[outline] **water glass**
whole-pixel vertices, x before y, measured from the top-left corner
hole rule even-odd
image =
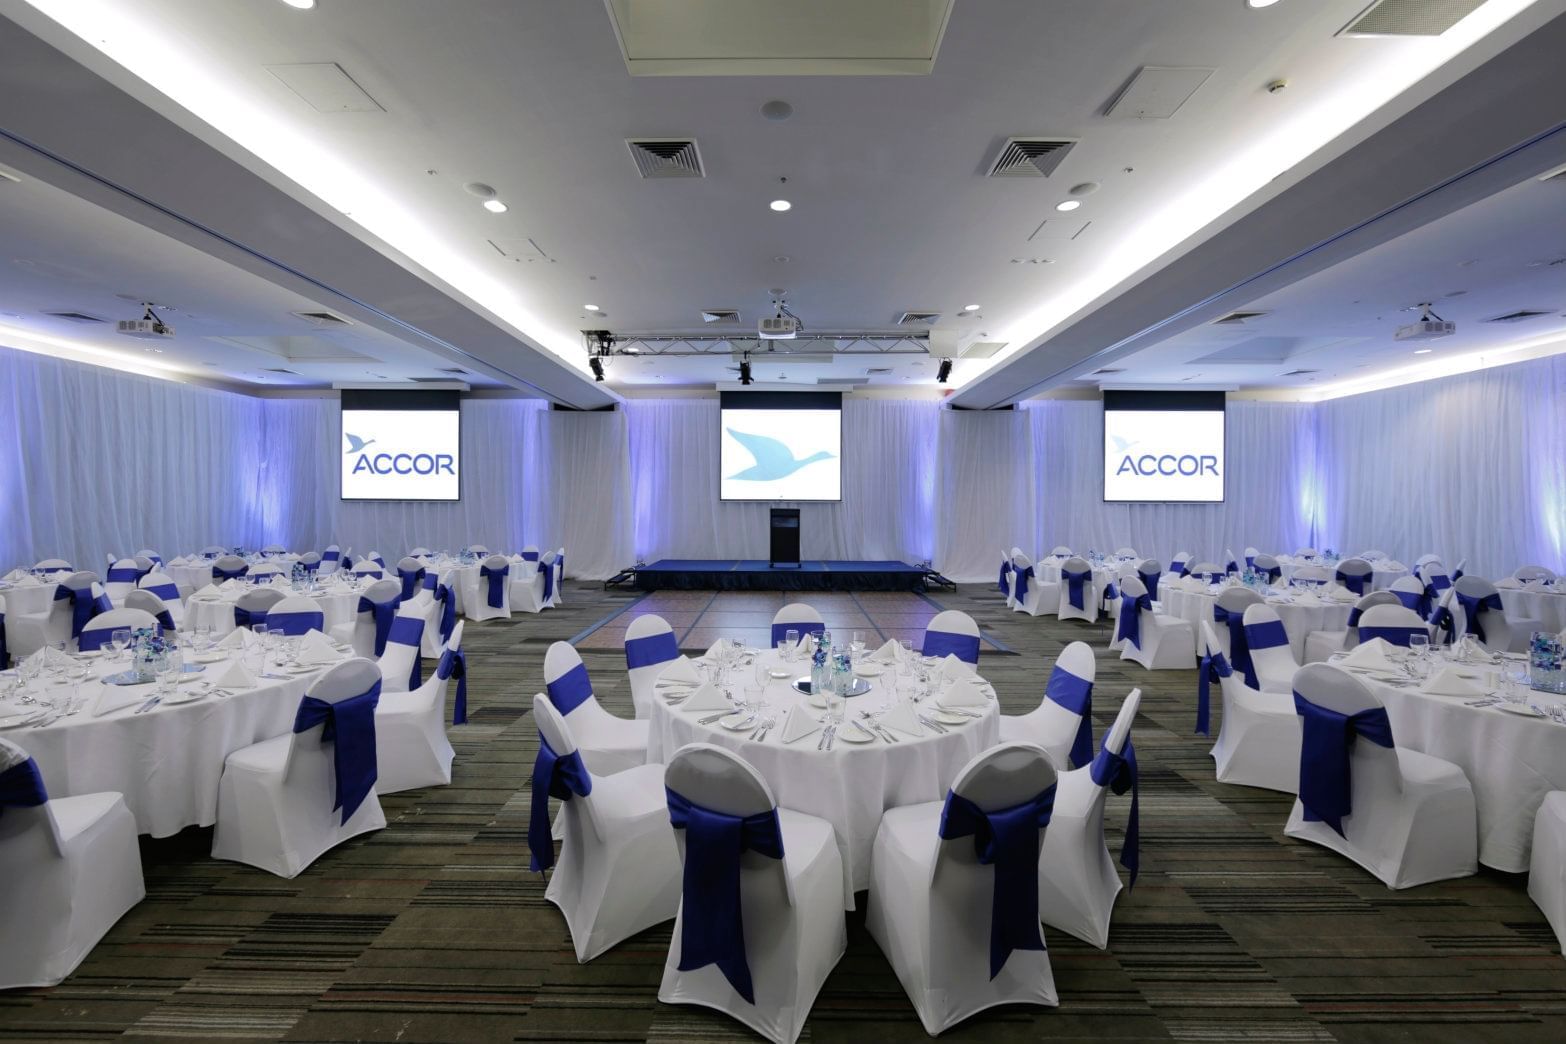
[[[797,653],[800,639],[800,632],[796,629],[787,629],[785,632],[785,641],[789,651],[786,659],[792,661]]]
[[[761,688],[756,686],[747,686],[744,691],[744,700],[743,705],[746,712],[752,716],[759,716],[762,705],[762,699],[763,693]]]
[[[165,696],[172,695],[183,672],[183,658],[176,650],[171,650],[165,653],[156,673],[157,687],[160,695]]]
[[[861,631],[851,631],[850,652],[853,659],[857,660],[864,651],[866,647],[865,633]]]
[[[131,639],[131,630],[127,628],[118,628],[111,631],[110,645],[117,659],[123,656],[129,647]]]

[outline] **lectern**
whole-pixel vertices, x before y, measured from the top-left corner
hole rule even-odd
[[[770,518],[770,568],[800,568],[800,509],[772,508]]]

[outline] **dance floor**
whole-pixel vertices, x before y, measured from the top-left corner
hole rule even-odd
[[[770,615],[771,608],[725,596],[685,603],[571,583],[561,610],[469,627],[471,721],[450,731],[458,754],[452,786],[385,797],[388,828],[332,850],[294,881],[208,858],[211,831],[195,831],[143,846],[148,894],[60,988],[0,995],[0,1038],[84,1040],[123,1035],[140,1038],[321,1041],[735,1041],[756,1039],[723,1015],[655,1000],[671,926],[654,927],[587,965],[577,964],[561,917],[543,898],[544,880],[527,872],[526,830],[536,733],[528,713],[549,642],[577,635],[621,610],[687,614],[678,624],[688,649],[707,645],[726,613]],[[1194,671],[1148,672],[1104,652],[1104,628],[1008,613],[992,586],[973,585],[913,602],[812,597],[830,619],[847,621],[858,611],[879,634],[899,634],[936,605],[966,610],[1013,655],[986,649],[982,668],[1011,714],[1037,705],[1046,664],[1070,639],[1086,638],[1099,650],[1094,738],[1108,727],[1122,693],[1139,684],[1145,696],[1134,734],[1142,775],[1143,872],[1135,890],[1121,894],[1106,952],[1046,930],[1061,1006],[1054,1010],[1007,1007],[986,1012],[942,1036],[957,1041],[1480,1042],[1542,1044],[1566,1039],[1566,964],[1520,876],[1484,870],[1470,878],[1394,893],[1331,852],[1282,838],[1289,797],[1216,783],[1207,739],[1192,734]],[[815,1004],[802,1041],[928,1041],[899,984],[856,913],[849,919],[849,949]],[[617,714],[631,715],[623,655],[608,639],[629,620],[624,613],[596,632],[583,655],[600,699]],[[1107,833],[1117,854],[1128,800],[1110,798]]]

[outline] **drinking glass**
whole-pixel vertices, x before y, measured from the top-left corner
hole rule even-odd
[[[850,651],[851,657],[856,661],[864,651],[866,647],[865,634],[861,631],[851,631]]]
[[[785,640],[788,651],[786,657],[791,663],[797,654],[800,637],[800,632],[796,629],[792,629],[785,630]]]
[[[899,639],[899,645],[903,654],[901,658],[904,663],[908,662],[912,659],[913,651],[913,644],[911,639]]]
[[[744,709],[751,717],[759,716],[762,705],[762,689],[755,686],[747,686],[744,691]]]
[[[127,628],[118,628],[111,632],[110,644],[117,660],[123,657],[129,647],[131,639],[131,631]]]

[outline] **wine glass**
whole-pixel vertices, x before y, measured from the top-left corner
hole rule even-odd
[[[790,628],[785,631],[785,659],[792,662],[797,654],[800,637],[800,632],[796,629]]]
[[[123,657],[130,645],[131,637],[131,631],[127,628],[118,628],[111,631],[110,644],[117,660]]]

